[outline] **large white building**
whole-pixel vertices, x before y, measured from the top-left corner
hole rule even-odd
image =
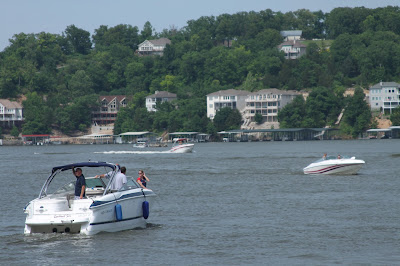
[[[155,94],[150,95],[146,97],[146,107],[149,112],[153,111],[153,112],[157,111],[156,109],[156,105],[158,101],[160,103],[170,101],[177,99],[177,95],[176,94],[165,91],[155,91]]]
[[[5,99],[0,99],[0,121],[4,122],[8,122],[11,123],[23,121],[23,109],[22,105],[17,102],[12,101]]]
[[[237,109],[241,112],[243,112],[245,107],[245,100],[249,92],[240,90],[229,89],[227,90],[223,90],[212,93],[207,95],[207,118],[214,119],[216,112],[220,109],[226,107],[233,109]]]
[[[239,90],[230,89],[216,92],[207,95],[207,117],[213,119],[216,113],[220,108],[227,107],[234,109],[238,109],[244,119],[248,119],[250,121],[254,121],[254,116],[258,113],[262,115],[264,122],[277,122],[278,120],[277,115],[279,110],[292,101],[297,96],[302,94],[295,91],[287,91],[275,89],[266,89],[255,92],[251,92]]]
[[[171,41],[167,38],[159,38],[161,39],[150,40],[146,40],[138,45],[138,48],[137,53],[140,55],[157,55],[162,56],[165,48],[166,48],[166,45],[171,44]]]
[[[246,97],[245,102],[246,102],[245,109],[245,118],[249,119],[254,122],[254,117],[257,113],[263,115],[263,122],[278,122],[278,117],[277,117],[279,110],[283,108],[287,104],[294,100],[293,99],[301,94],[295,91],[287,91],[275,89],[264,89],[259,91],[251,93]]]
[[[380,110],[384,113],[391,113],[393,109],[400,105],[400,84],[393,82],[381,82],[372,86],[369,90],[369,98],[371,110]]]

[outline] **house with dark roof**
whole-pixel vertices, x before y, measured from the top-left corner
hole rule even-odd
[[[155,91],[155,94],[150,95],[146,97],[146,107],[149,112],[153,111],[153,112],[157,111],[156,108],[157,102],[161,103],[164,102],[168,102],[177,99],[177,95],[173,93],[171,93],[167,91]]]
[[[96,125],[103,125],[112,124],[116,121],[117,114],[120,109],[120,108],[128,106],[127,105],[127,97],[123,95],[115,95],[111,96],[99,96],[99,98],[100,106],[98,110],[92,112],[92,123]]]
[[[166,45],[171,44],[171,41],[167,38],[159,38],[161,39],[150,40],[146,40],[138,45],[138,50],[136,51],[138,55],[144,56],[149,55],[157,55],[162,56],[163,52],[166,47]]]
[[[3,122],[6,122],[6,124],[13,125],[17,122],[22,122],[23,120],[23,108],[21,104],[17,102],[8,100],[9,99],[0,99],[0,121],[4,124]]]
[[[296,40],[289,40],[291,41],[286,41],[280,44],[278,47],[279,50],[284,52],[285,56],[285,59],[297,59],[303,55],[306,54],[306,45],[301,42],[302,41]]]
[[[395,82],[384,82],[380,81],[382,82],[376,84],[369,88],[369,98],[370,106],[371,110],[381,110],[382,113],[390,113],[391,115],[393,109],[400,106],[400,84]]]

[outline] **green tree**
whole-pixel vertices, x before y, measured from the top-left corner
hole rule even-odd
[[[19,136],[19,131],[17,127],[15,126],[14,125],[10,133],[12,135],[10,136],[17,137]]]
[[[147,21],[144,25],[142,30],[140,34],[141,34],[141,37],[142,41],[147,40],[151,38],[152,38],[154,30],[153,27],[149,21]]]
[[[285,106],[279,111],[278,115],[278,119],[280,123],[280,127],[283,128],[300,128],[304,125],[304,121],[306,114],[306,110],[305,101],[303,97],[304,96],[297,96],[293,101]]]
[[[128,47],[132,49],[136,49],[139,42],[139,37],[138,33],[139,31],[138,27],[124,24],[120,24],[110,28],[102,24],[98,29],[95,30],[95,34],[93,36],[93,41],[95,44],[96,49],[102,49],[106,47],[110,47],[113,44],[117,44],[122,45]]]
[[[393,126],[400,126],[400,107],[396,107],[398,108],[393,109],[391,114],[390,117],[390,121],[391,121]]]
[[[355,90],[354,95],[347,100],[346,109],[344,113],[343,120],[346,124],[350,126],[350,134],[355,138],[361,133],[368,129],[371,123],[371,112],[369,107],[365,99],[365,95],[362,89],[358,87]]]
[[[214,124],[215,127],[217,131],[229,130],[233,129],[237,129],[240,127],[242,119],[240,112],[236,109],[232,109],[228,107],[226,107],[218,110],[213,120]]]
[[[22,128],[22,134],[47,134],[51,132],[51,123],[53,118],[53,114],[50,108],[46,104],[43,100],[36,92],[32,92],[27,94],[27,98],[22,104],[24,108],[24,112],[25,122]]]
[[[257,124],[261,124],[263,120],[263,116],[259,113],[256,113],[254,117],[254,119]]]
[[[92,45],[91,41],[90,40],[90,34],[89,32],[82,29],[78,28],[74,25],[71,25],[66,28],[65,32],[66,38],[72,47],[74,52],[82,54],[88,54],[91,49]]]
[[[76,98],[90,94],[94,92],[93,88],[93,84],[90,78],[86,73],[84,70],[78,70],[77,72],[72,75],[68,85],[70,85],[68,87],[70,90],[70,98],[71,100]]]

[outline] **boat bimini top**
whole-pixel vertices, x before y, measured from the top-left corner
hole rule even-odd
[[[107,194],[109,187],[113,180],[115,175],[119,170],[120,169],[119,165],[111,163],[103,162],[98,162],[91,161],[87,162],[83,162],[70,164],[59,166],[53,167],[51,175],[48,177],[41,190],[39,196],[39,198],[45,197],[47,194],[47,189],[49,185],[57,174],[64,171],[71,170],[74,168],[91,167],[106,167],[111,168],[112,173],[110,179],[110,180],[105,190],[103,195]]]

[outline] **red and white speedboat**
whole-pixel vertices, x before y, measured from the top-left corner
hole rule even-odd
[[[351,157],[341,156],[340,158],[331,156],[324,158],[320,159],[312,163],[303,169],[304,174],[324,174],[329,175],[327,174],[338,175],[352,175],[357,173],[365,163],[365,160],[356,159],[355,157]]]
[[[173,145],[171,149],[167,152],[178,153],[191,153],[194,147],[194,144],[190,144],[188,143],[186,138],[179,138],[175,140]]]

